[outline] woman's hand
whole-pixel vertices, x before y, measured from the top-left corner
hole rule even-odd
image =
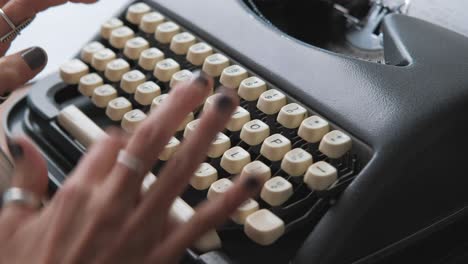
[[[6,43],[0,43],[0,96],[7,95],[15,89],[21,86],[30,80],[40,72],[45,66],[47,62],[47,53],[42,49],[37,47],[31,48],[9,56],[3,57],[10,46],[10,42]],[[0,0],[0,6],[13,23],[17,26],[38,13],[52,6],[59,5],[69,1],[63,0]],[[0,37],[11,31],[11,28],[5,20],[0,17]],[[74,0],[69,2],[84,3],[93,3],[97,0]]]
[[[224,196],[201,205],[188,223],[176,223],[168,214],[174,200],[186,187],[193,173],[204,160],[210,145],[219,131],[225,127],[238,103],[237,97],[234,91],[226,89],[221,92],[215,104],[203,113],[196,130],[187,136],[173,158],[168,161],[160,172],[156,183],[152,185],[145,195],[141,195],[141,185],[145,175],[157,160],[159,155],[184,118],[202,103],[213,87],[213,80],[201,74],[192,81],[173,89],[166,101],[141,124],[133,135],[127,139],[124,135],[114,131],[101,141],[93,145],[51,201],[44,208],[37,210],[16,204],[8,204],[0,214],[0,241],[4,241],[0,249],[0,263],[175,263],[187,247],[191,246],[196,239],[227,219],[242,202],[256,193],[263,183],[254,176],[240,178]],[[21,138],[9,143],[10,150],[16,162],[16,172],[13,178],[13,185],[31,191],[41,198],[45,195],[47,183],[47,172],[45,163],[38,152],[28,140]],[[116,161],[121,150],[139,161],[141,171]]]

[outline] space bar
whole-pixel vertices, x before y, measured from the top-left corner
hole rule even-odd
[[[63,109],[58,116],[58,123],[73,137],[81,144],[86,147],[89,147],[92,143],[105,136],[105,132],[80,110],[76,106],[72,105]],[[174,220],[180,223],[186,222],[195,214],[194,209],[179,197],[175,199],[169,214],[174,218]],[[203,252],[219,248],[221,247],[221,241],[216,231],[215,230],[211,230],[194,243],[194,247],[198,250]],[[148,187],[156,181],[156,176],[150,172],[145,178],[142,187],[143,191],[147,191]]]

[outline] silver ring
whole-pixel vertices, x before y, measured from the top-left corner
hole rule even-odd
[[[13,30],[17,29],[16,28],[15,24],[11,21],[11,20],[6,14],[3,10],[3,9],[0,8],[0,15],[6,22],[11,28]]]
[[[6,34],[4,36],[0,37],[0,42],[5,43],[12,40],[14,38],[18,35],[20,35],[21,31],[25,28],[34,20],[35,16],[32,17],[28,19],[19,25],[17,27],[12,21],[0,7],[0,15],[6,23],[10,26],[11,30]]]
[[[130,154],[124,150],[120,150],[117,158],[117,162],[123,165],[129,169],[134,171],[140,175],[144,174],[144,165],[143,161],[136,157]]]
[[[40,208],[41,204],[42,204],[41,201],[36,195],[29,191],[21,188],[15,187],[14,187],[7,189],[3,194],[3,206],[7,205],[8,204],[18,204],[27,206],[33,208]]]

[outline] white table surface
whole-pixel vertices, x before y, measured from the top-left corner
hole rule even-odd
[[[52,8],[38,15],[35,20],[14,42],[8,53],[12,53],[34,46],[39,46],[43,48],[48,52],[49,58],[48,66],[44,70],[37,78],[43,77],[58,70],[59,66],[77,53],[85,43],[87,43],[98,31],[102,23],[117,13],[118,10],[130,0],[100,0],[99,2],[89,5],[68,3],[64,5]]]

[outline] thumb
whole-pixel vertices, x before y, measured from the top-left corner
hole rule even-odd
[[[33,47],[11,55],[0,58],[0,96],[5,95],[17,88],[18,88],[30,80],[40,72],[46,65],[48,58],[46,53],[41,47]]]

